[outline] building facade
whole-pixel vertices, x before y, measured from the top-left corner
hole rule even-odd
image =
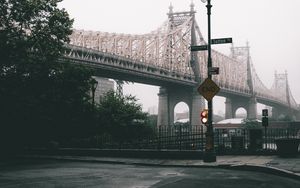
[[[94,79],[98,82],[95,92],[95,103],[98,103],[99,104],[101,100],[105,95],[108,92],[112,90],[114,90],[114,81],[110,80],[106,78],[99,77],[93,76]]]

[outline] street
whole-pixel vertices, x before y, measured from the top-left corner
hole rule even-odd
[[[145,187],[162,188],[166,188],[212,187],[251,187],[262,188],[266,187],[279,188],[281,187],[290,188],[300,187],[300,181],[283,177],[257,172],[253,172],[229,170],[214,168],[183,168],[162,167],[144,166],[113,164],[109,164],[81,162],[57,161],[53,160],[38,160],[18,163],[4,164],[0,165],[0,187],[4,188],[21,187],[78,187],[125,188],[140,188]]]

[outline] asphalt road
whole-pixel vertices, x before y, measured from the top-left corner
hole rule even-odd
[[[148,187],[159,188],[180,188],[209,187],[213,188],[218,187],[228,187],[232,188],[239,187],[248,188],[252,187],[259,188],[293,188],[300,187],[300,181],[283,177],[258,172],[254,172],[208,168],[183,168],[140,166],[132,165],[108,164],[81,162],[53,161],[44,161],[29,161],[20,163],[6,164],[0,166],[0,188],[23,187],[21,188],[41,187],[45,188],[49,187],[89,187],[112,188],[144,188]]]

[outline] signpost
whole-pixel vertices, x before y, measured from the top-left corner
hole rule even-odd
[[[220,89],[212,80],[212,75],[215,75],[219,73],[219,68],[217,67],[212,67],[211,49],[211,45],[213,44],[217,44],[232,43],[232,38],[227,38],[211,39],[211,28],[210,24],[211,20],[210,18],[212,5],[211,4],[211,0],[202,0],[203,3],[207,2],[207,6],[206,4],[207,9],[208,27],[208,43],[207,45],[197,46],[191,46],[191,51],[203,51],[207,49],[208,51],[208,59],[207,64],[208,78],[199,86],[198,91],[208,102],[208,125],[206,135],[206,144],[203,159],[204,162],[216,162],[216,155],[214,147],[214,137],[212,121],[213,113],[213,100],[212,102],[213,97],[217,94]]]

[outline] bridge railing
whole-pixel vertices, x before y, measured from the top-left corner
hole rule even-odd
[[[114,54],[110,53],[103,52],[88,48],[75,46],[70,44],[66,44],[65,47],[65,55],[64,53],[65,58],[75,59],[83,64],[106,65],[110,65],[118,68],[123,67],[126,69],[130,69],[134,70],[138,69],[138,71],[143,72],[148,72],[152,74],[156,74],[161,75],[168,77],[173,77],[179,80],[188,80],[192,82],[195,80],[195,77],[191,69],[192,68],[187,67],[186,70],[177,69],[171,70],[173,69],[168,69],[162,66],[157,66],[144,62],[131,59],[127,57]]]

